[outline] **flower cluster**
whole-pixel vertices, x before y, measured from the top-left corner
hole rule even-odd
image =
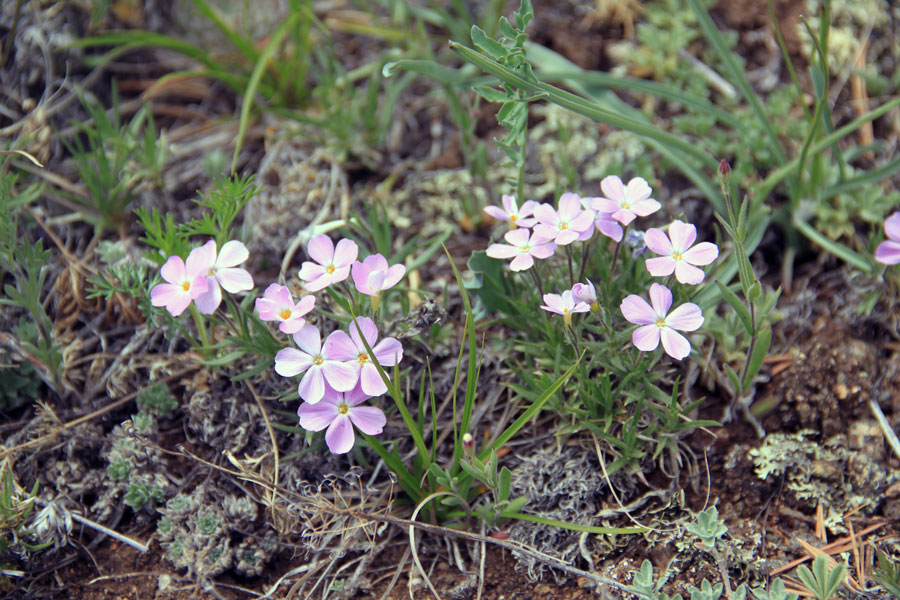
[[[485,208],[485,212],[497,219],[509,222],[512,229],[504,234],[505,243],[493,243],[486,249],[487,256],[510,260],[511,271],[525,271],[535,266],[535,261],[550,259],[559,247],[577,243],[590,244],[595,231],[616,242],[635,247],[632,255],[636,258],[647,250],[659,256],[647,258],[643,264],[652,277],[671,277],[685,285],[699,285],[706,276],[701,268],[715,262],[719,249],[711,242],[696,243],[697,231],[694,225],[676,219],[664,228],[651,228],[645,231],[627,230],[637,218],[651,215],[662,207],[652,196],[652,190],[646,180],[637,176],[626,184],[617,176],[607,176],[599,184],[604,196],[582,198],[571,191],[560,196],[557,209],[549,204],[526,201],[520,209],[512,196],[502,196],[502,208],[493,206]],[[654,351],[662,341],[663,351],[679,361],[690,354],[690,343],[678,331],[696,331],[703,323],[702,312],[696,304],[686,303],[669,312],[673,301],[672,291],[665,284],[653,283],[649,288],[650,304],[638,295],[628,295],[621,303],[620,310],[626,321],[640,326],[633,333],[632,343],[641,351]],[[543,294],[543,310],[563,316],[566,328],[572,328],[575,313],[599,313],[600,305],[594,282],[574,283],[569,291]],[[900,262],[900,213],[898,213],[897,228],[897,262]],[[567,249],[570,272],[572,276],[572,253]],[[583,256],[588,256],[588,247],[584,246]]]
[[[279,332],[291,335],[296,346],[281,349],[275,356],[275,372],[285,377],[302,376],[297,387],[302,401],[298,414],[301,427],[313,431],[326,430],[325,440],[332,453],[347,453],[355,443],[354,426],[367,435],[380,434],[387,418],[379,407],[363,405],[366,400],[384,394],[388,388],[377,366],[394,367],[403,357],[402,343],[392,337],[379,340],[375,321],[367,317],[356,317],[346,331],[334,330],[323,343],[319,328],[305,320],[317,303],[314,295],[304,295],[296,302],[288,286],[272,283],[254,303],[260,320],[278,323]],[[163,306],[174,316],[180,316],[193,302],[201,314],[213,314],[222,301],[222,289],[230,293],[252,290],[254,285],[251,274],[237,267],[249,257],[248,249],[239,241],[229,241],[218,251],[214,240],[189,253],[186,261],[176,255],[169,258],[160,270],[164,282],[150,290],[153,306]],[[372,298],[375,309],[382,292],[396,286],[406,273],[404,265],[390,266],[384,256],[376,253],[358,262],[359,247],[352,240],[342,239],[335,245],[327,235],[315,235],[307,246],[308,261],[304,262],[298,274],[308,291],[317,292],[344,281],[351,275],[357,291]]]

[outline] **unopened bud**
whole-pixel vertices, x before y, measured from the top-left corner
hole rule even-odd
[[[472,458],[475,454],[475,441],[473,436],[469,433],[465,433],[462,438],[463,451],[466,456]]]
[[[718,170],[720,177],[726,178],[730,177],[731,173],[731,168],[728,162],[724,158],[720,162]]]

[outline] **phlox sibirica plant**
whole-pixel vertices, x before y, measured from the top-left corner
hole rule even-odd
[[[881,242],[876,249],[875,254],[876,261],[886,265],[892,265],[900,263],[900,212],[895,212],[886,219],[884,226],[885,235],[888,239]]]

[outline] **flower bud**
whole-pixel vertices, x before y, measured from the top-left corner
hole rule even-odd
[[[462,438],[463,451],[466,456],[470,458],[474,457],[475,453],[475,441],[473,436],[469,433],[465,433]]]

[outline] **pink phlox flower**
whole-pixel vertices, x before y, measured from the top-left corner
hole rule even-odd
[[[900,263],[900,212],[895,212],[885,221],[884,230],[887,240],[881,242],[876,249],[875,254],[876,261],[888,265],[892,265]]]
[[[552,240],[559,245],[568,245],[580,239],[588,239],[592,233],[595,216],[593,211],[582,210],[580,197],[574,193],[563,193],[559,200],[559,210],[554,209],[550,204],[542,204],[536,207],[534,213],[538,223],[533,226],[534,232]]]
[[[568,289],[560,294],[547,293],[543,295],[544,304],[541,308],[550,312],[566,316],[575,313],[589,312],[590,308],[588,304],[583,301],[576,300],[572,291]]]
[[[351,271],[353,280],[357,290],[362,293],[371,296],[379,296],[381,291],[389,289],[398,283],[406,273],[406,267],[400,263],[389,267],[386,258],[380,254],[375,254],[367,257],[361,262],[357,261],[352,264]]]
[[[213,239],[205,244],[192,250],[187,260],[189,268],[193,264],[197,268],[202,268],[208,284],[208,290],[196,298],[195,303],[202,314],[212,314],[218,307],[222,300],[221,287],[230,293],[249,290],[253,288],[253,279],[249,272],[241,268],[236,268],[238,264],[243,263],[249,256],[249,252],[243,243],[234,240],[224,243],[221,250],[217,252],[217,244]]]
[[[668,235],[658,228],[649,228],[644,237],[644,242],[650,250],[663,256],[646,260],[646,267],[652,276],[668,276],[674,272],[677,280],[684,284],[697,285],[703,281],[705,272],[697,266],[705,266],[711,263],[718,257],[719,252],[716,244],[705,242],[693,245],[696,238],[696,229],[694,225],[677,220],[671,223],[668,229]]]
[[[620,223],[612,217],[613,212],[602,212],[595,210],[592,204],[594,200],[599,198],[587,197],[581,199],[582,207],[586,210],[590,210],[595,214],[594,223],[596,230],[605,236],[610,238],[617,242],[621,242],[623,235],[623,229]]]
[[[347,391],[353,388],[358,380],[358,371],[329,353],[327,346],[323,349],[319,330],[313,325],[307,324],[294,334],[293,338],[299,349],[291,348],[284,348],[277,353],[275,359],[275,370],[280,376],[291,377],[306,372],[298,385],[298,393],[303,400],[311,404],[319,402],[325,393],[326,383],[337,391]]]
[[[314,292],[346,279],[350,275],[351,265],[358,257],[358,245],[350,239],[340,239],[336,247],[326,234],[318,234],[311,239],[307,247],[307,255],[316,262],[305,261],[302,265],[299,274],[300,279],[304,281],[308,290]]]
[[[401,343],[394,338],[386,338],[377,343],[378,337],[377,325],[367,317],[359,317],[350,323],[348,330],[349,334],[339,330],[332,332],[325,343],[325,348],[329,356],[352,366],[359,375],[363,391],[373,397],[386,393],[387,387],[374,363],[375,361],[384,368],[394,366],[402,360],[403,351]],[[364,338],[374,353],[374,357],[370,356],[362,340]],[[363,338],[359,337],[361,331]]]
[[[348,392],[339,392],[327,387],[322,401],[316,404],[302,403],[298,409],[299,425],[305,429],[311,431],[320,431],[327,428],[325,435],[326,444],[333,454],[342,454],[351,450],[355,442],[354,426],[367,435],[378,435],[382,432],[387,419],[380,408],[361,404],[370,397],[358,385]]]
[[[533,213],[538,203],[532,200],[528,200],[523,203],[522,207],[518,207],[515,197],[510,195],[502,195],[502,202],[503,208],[495,206],[488,206],[484,208],[485,212],[496,219],[508,222],[512,228],[523,227],[528,228],[535,224],[537,220],[533,218],[529,218]]]
[[[656,212],[661,207],[660,203],[651,198],[652,190],[646,180],[640,177],[631,179],[626,186],[619,177],[614,175],[605,177],[601,182],[601,188],[606,197],[593,198],[592,206],[597,212],[610,213],[612,217],[623,225],[628,225],[638,216],[644,217]]]
[[[695,303],[686,303],[669,312],[673,298],[671,291],[661,284],[653,283],[650,288],[649,293],[652,306],[641,297],[633,294],[623,299],[620,308],[624,316],[629,322],[640,325],[633,333],[632,338],[633,344],[640,350],[646,352],[653,351],[658,347],[660,340],[666,353],[677,360],[681,360],[690,354],[691,349],[690,342],[675,330],[691,332],[697,330],[704,322],[701,309]]]
[[[598,302],[598,299],[595,286],[590,280],[586,280],[588,283],[578,283],[574,284],[571,290],[573,296],[576,301],[591,305]]]
[[[307,322],[303,317],[313,309],[315,302],[315,297],[310,295],[305,296],[295,303],[288,287],[273,283],[264,291],[264,297],[256,299],[255,306],[260,318],[265,321],[279,321],[279,330],[288,334],[297,333]]]
[[[167,283],[162,283],[153,287],[150,293],[152,306],[164,306],[174,316],[178,316],[199,296],[207,291],[209,285],[204,275],[205,269],[195,261],[191,261],[187,266],[182,258],[178,256],[171,256],[161,268],[160,273],[162,277]]]
[[[503,259],[513,258],[509,268],[514,271],[522,271],[531,268],[534,263],[534,258],[545,259],[552,256],[557,246],[552,240],[528,229],[518,229],[507,232],[503,237],[509,244],[494,243],[487,248],[486,254],[492,258]]]

